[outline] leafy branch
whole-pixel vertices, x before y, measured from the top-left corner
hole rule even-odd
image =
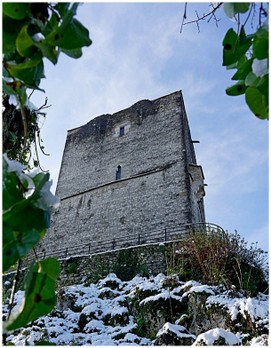
[[[208,18],[208,22],[213,18],[217,25],[219,21],[216,16],[218,9],[223,5],[224,12],[226,16],[237,23],[237,30],[230,28],[227,32],[222,43],[223,47],[223,60],[222,65],[229,69],[237,69],[231,79],[238,82],[225,90],[228,96],[238,96],[244,94],[247,105],[254,115],[261,119],[269,119],[269,85],[268,58],[269,49],[268,9],[264,7],[269,4],[258,3],[260,4],[243,2],[237,3],[223,3],[221,2],[215,5],[211,3],[212,10],[206,14],[199,16],[196,11],[197,19],[186,22],[187,16],[187,2],[185,5],[181,28],[181,33],[184,26],[192,23],[196,23],[199,32],[199,22]],[[254,21],[256,10],[258,9],[258,25],[255,33],[247,34],[245,28],[250,18],[252,26]],[[241,15],[246,15],[244,22],[241,21]]]
[[[52,183],[49,179],[49,173],[35,172],[29,172],[29,163],[31,156],[31,147],[35,145],[36,157],[34,166],[39,166],[38,145],[44,154],[38,121],[39,115],[45,116],[43,110],[49,107],[46,97],[44,104],[38,108],[31,106],[29,99],[35,90],[44,91],[39,87],[41,79],[45,77],[44,70],[44,58],[56,65],[61,52],[73,58],[80,58],[82,54],[82,47],[91,45],[88,31],[75,17],[79,3],[29,3],[19,2],[15,3],[5,2],[3,6],[3,74],[2,78],[3,86],[3,149],[5,153],[3,157],[3,181],[2,185],[3,199],[3,213],[2,217],[3,227],[3,272],[7,272],[17,264],[17,269],[10,299],[8,320],[4,324],[4,340],[6,331],[16,330],[52,310],[56,303],[55,287],[60,268],[57,259],[49,258],[41,261],[36,258],[29,270],[24,282],[25,298],[22,308],[16,313],[12,313],[14,294],[21,264],[31,250],[33,250],[45,234],[50,222],[50,213],[52,208],[59,204],[59,200],[49,191]],[[16,100],[16,106],[11,102],[12,98]]]
[[[39,86],[42,78],[45,78],[44,67],[44,58],[56,65],[61,52],[73,58],[80,58],[82,54],[82,47],[91,45],[88,31],[75,17],[79,3],[13,3],[3,3],[3,88],[4,96],[14,96],[17,101],[16,109],[17,115],[21,115],[21,125],[17,127],[17,132],[8,128],[5,135],[9,138],[9,147],[3,150],[10,153],[9,154],[12,159],[17,159],[25,164],[29,162],[30,146],[35,141],[35,137],[31,132],[34,127],[38,133],[39,127],[37,121],[37,114],[34,118],[35,111],[29,107],[30,103],[28,101],[27,90],[38,90],[43,91]],[[9,99],[5,99],[7,109],[11,109]],[[3,115],[10,119],[9,115],[5,115],[6,109]],[[33,116],[28,118],[29,113]],[[36,163],[39,163],[38,157]]]

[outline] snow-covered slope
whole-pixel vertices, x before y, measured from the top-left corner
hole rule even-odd
[[[129,281],[122,281],[114,274],[110,274],[97,283],[86,287],[82,284],[65,287],[58,292],[58,305],[49,315],[45,316],[34,322],[28,327],[9,334],[7,341],[17,345],[33,344],[38,341],[49,341],[58,345],[196,345],[267,345],[268,323],[268,296],[260,293],[254,298],[246,297],[242,292],[230,291],[221,286],[208,286],[194,281],[184,282],[180,281],[177,276],[166,276],[162,274],[148,278],[137,276]],[[18,306],[21,301],[24,293],[20,290],[16,295],[16,302]],[[3,305],[4,316],[7,311],[7,305]]]

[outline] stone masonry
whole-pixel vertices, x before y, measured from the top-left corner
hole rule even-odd
[[[84,243],[122,238],[128,241],[141,233],[205,221],[203,200],[204,192],[204,177],[202,169],[197,163],[181,91],[178,91],[154,100],[142,100],[128,108],[113,114],[106,114],[95,118],[83,126],[68,131],[56,192],[62,201],[59,209],[53,214],[51,227],[47,233],[41,247],[47,251],[68,247]]]

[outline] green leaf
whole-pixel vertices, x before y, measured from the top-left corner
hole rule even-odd
[[[264,95],[255,87],[248,87],[246,91],[245,96],[246,102],[250,109],[253,113],[256,116],[261,119],[268,119],[268,104],[266,99]]]
[[[268,105],[269,105],[269,101],[268,103],[269,97],[269,75],[264,75],[266,76],[261,77],[256,87],[264,96],[266,100],[267,104]]]
[[[239,3],[232,3],[234,4],[235,12],[238,13],[244,13],[248,11],[251,4],[246,2],[241,2]]]
[[[59,21],[58,17],[56,13],[52,13],[52,15],[48,22],[46,24],[43,30],[42,29],[42,33],[45,37],[58,28]]]
[[[9,64],[11,65],[6,66],[6,67],[8,71],[11,76],[24,82],[24,84],[28,87],[36,89],[39,89],[40,80],[44,77],[44,65],[42,59],[38,64],[33,66],[33,67],[28,68],[24,68],[24,65],[17,64],[13,65]]]
[[[8,172],[7,165],[5,161],[3,161],[3,183],[2,192],[3,204],[3,208],[4,212],[6,210],[13,205],[20,201],[24,199],[22,191],[19,188],[19,180],[17,174],[14,172]]]
[[[246,86],[244,82],[245,81],[239,81],[238,83],[226,89],[226,94],[230,96],[236,96],[241,95],[245,93],[247,87]]]
[[[89,38],[89,32],[80,22],[75,19],[72,19],[69,25],[61,27],[54,37],[54,39],[53,44],[63,49],[70,50],[74,50],[82,47],[91,45],[92,41]]]
[[[32,178],[34,182],[35,186],[35,191],[31,198],[38,197],[39,197],[41,189],[42,189],[46,182],[48,182],[50,177],[49,173],[39,173]]]
[[[230,18],[232,18],[238,13],[243,13],[247,12],[250,6],[250,3],[244,3],[246,2],[239,3],[226,2],[223,6],[225,14]]]
[[[9,270],[11,266],[15,264],[18,260],[23,258],[38,242],[40,239],[40,234],[38,230],[32,229],[25,233],[21,233],[13,231],[13,229],[5,223],[3,227],[3,273]]]
[[[34,44],[36,45],[34,46],[38,47],[41,51],[44,57],[45,57],[50,60],[53,64],[56,64],[58,60],[58,58],[59,52],[53,47],[43,42],[38,42]]]
[[[42,55],[40,53],[36,53],[30,58],[25,58],[22,63],[19,63],[15,65],[16,69],[18,70],[22,70],[32,68],[37,66],[42,60]]]
[[[49,227],[48,218],[48,212],[45,211],[34,206],[35,202],[28,198],[15,205],[9,210],[3,214],[3,220],[16,231],[24,233],[33,229],[39,230],[41,231]]]
[[[38,49],[34,46],[34,42],[28,33],[28,29],[29,25],[27,24],[25,25],[24,25],[16,39],[16,47],[20,55],[24,57],[31,57],[37,50]]]
[[[11,95],[15,95],[17,94],[15,90],[13,89],[12,84],[13,83],[8,82],[4,79],[2,79],[2,88],[5,93]]]
[[[3,12],[5,15],[10,17],[14,19],[24,19],[27,15],[29,7],[29,3],[22,3],[24,2],[16,3],[4,2],[3,5]]]
[[[252,65],[253,59],[249,59],[249,61],[245,56],[242,58],[244,59],[239,61],[237,67],[238,69],[234,75],[233,74],[232,80],[245,80],[247,75],[252,71]]]
[[[89,32],[77,19],[73,18],[76,9],[79,4],[73,4],[71,9],[66,12],[63,18],[61,25],[47,36],[46,37],[45,42],[53,46],[57,46],[61,48],[61,49],[72,50],[80,48],[84,46],[89,46],[92,42],[89,37]]]
[[[254,36],[253,43],[253,54],[255,57],[256,58],[260,60],[263,59],[268,58],[269,49],[269,45],[268,32],[265,27],[262,27],[258,29]]]
[[[252,34],[246,35],[244,27],[245,26],[241,26],[239,37],[239,45],[242,47],[240,47],[244,54],[247,50],[250,46],[251,46],[254,35]]]
[[[16,242],[15,237],[14,237],[12,228],[4,223],[3,224],[3,248],[2,252],[3,264],[2,263],[3,272],[5,272],[9,270],[11,266],[16,264],[16,263],[20,258],[20,256],[16,247]]]
[[[63,2],[59,2],[54,5],[54,9],[57,10],[62,18],[66,15],[69,9],[69,5],[71,4]],[[75,15],[78,6],[77,5],[74,9],[74,13]]]
[[[82,49],[80,48],[76,49],[70,50],[61,49],[61,51],[67,55],[72,58],[75,58],[76,59],[81,57],[82,55]]]
[[[258,82],[260,81],[260,77],[256,76],[253,72],[250,72],[246,77],[245,82],[246,86],[257,86]]]
[[[32,178],[35,189],[33,194],[27,198],[24,197],[24,193],[27,189],[26,185],[21,184],[25,181],[25,176],[14,171],[10,171],[5,158],[3,161],[3,206],[4,210],[2,218],[3,224],[3,267],[5,272],[19,259],[25,256],[38,242],[44,235],[46,230],[49,226],[50,220],[50,215],[49,208],[44,210],[36,206],[37,202],[39,201],[42,190],[49,179],[49,173],[39,173]]]
[[[23,104],[24,102],[25,104],[27,99],[26,88],[21,81],[15,80],[11,82],[9,82],[4,79],[2,79],[2,84],[4,92],[11,95],[15,95],[16,97],[20,96],[22,100]]]
[[[8,331],[15,330],[26,325],[30,322],[40,317],[49,313],[54,308],[56,301],[55,288],[56,280],[58,276],[60,268],[59,263],[55,258],[48,258],[35,264],[35,266],[31,269],[26,281],[25,298],[23,307],[15,318],[14,317],[6,324],[6,328]]]
[[[238,35],[232,28],[228,30],[223,40],[223,66],[226,66],[230,65],[234,63],[238,60],[238,57],[236,57],[236,50],[238,39]]]
[[[3,18],[3,33],[2,37],[3,41],[3,53],[6,54],[13,52],[16,50],[16,39],[22,27],[25,23],[25,21],[23,20],[17,20],[11,19],[11,18],[4,15]]]
[[[240,60],[245,54],[251,45],[252,43],[252,36],[250,35],[247,36],[245,33],[244,28],[241,28],[239,37],[236,32],[231,28],[227,32],[224,38],[223,43],[223,66],[229,66]]]

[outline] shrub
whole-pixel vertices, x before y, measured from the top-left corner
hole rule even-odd
[[[179,249],[175,255],[175,264],[179,267],[178,272],[181,277],[187,280],[187,276],[207,283],[216,285],[223,284],[229,289],[234,285],[238,289],[244,289],[249,295],[253,295],[259,291],[267,291],[268,286],[267,279],[267,253],[258,247],[257,244],[247,247],[247,243],[235,230],[235,233],[229,233],[222,230],[212,230],[191,233],[183,242],[179,243]]]
[[[127,250],[120,250],[117,261],[116,262],[113,267],[113,271],[118,277],[119,278],[124,281],[130,280],[138,274],[145,276],[147,273],[146,267],[141,261],[138,255],[134,252],[129,249]]]

